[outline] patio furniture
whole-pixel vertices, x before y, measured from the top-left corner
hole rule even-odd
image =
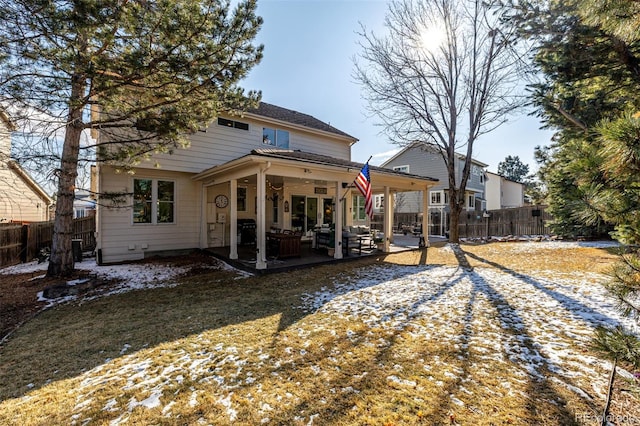
[[[269,232],[266,234],[267,246],[267,255],[279,258],[299,257],[301,253],[301,235],[294,233],[285,233],[284,231],[281,233],[273,233]]]
[[[255,244],[256,242],[256,223],[254,219],[237,219],[238,244],[242,245]]]
[[[342,234],[342,242],[343,252],[345,256],[349,256],[352,251],[356,252],[361,255],[363,249],[370,249],[374,247],[373,240],[369,233],[356,233],[350,232],[345,229]],[[315,231],[315,243],[314,247],[317,249],[325,249],[329,250],[334,248],[334,229],[323,228]]]

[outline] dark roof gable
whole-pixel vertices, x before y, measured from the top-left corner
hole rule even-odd
[[[260,102],[258,108],[248,110],[248,112],[253,114],[302,126],[335,134],[349,138],[356,139],[352,136],[310,115],[299,112],[263,102]]]

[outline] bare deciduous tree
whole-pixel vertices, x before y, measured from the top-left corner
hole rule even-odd
[[[384,36],[377,36],[363,28],[361,32],[361,52],[355,63],[355,78],[362,84],[370,111],[379,117],[385,133],[395,144],[404,145],[418,141],[440,154],[448,169],[448,186],[451,220],[450,241],[459,242],[458,218],[465,205],[465,190],[470,173],[474,144],[481,135],[493,130],[506,121],[508,114],[521,105],[518,95],[518,78],[521,61],[516,53],[514,30],[505,26],[501,19],[502,10],[490,1],[472,0],[396,0],[390,4],[385,23],[388,33]],[[461,171],[456,166],[456,157],[460,154],[466,157]]]

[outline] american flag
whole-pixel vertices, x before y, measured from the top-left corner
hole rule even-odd
[[[356,186],[365,198],[365,212],[372,221],[373,217],[373,207],[372,202],[371,183],[368,162],[362,168],[358,176],[355,180],[355,184]]]

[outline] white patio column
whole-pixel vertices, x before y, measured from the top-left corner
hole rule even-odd
[[[336,259],[343,259],[343,252],[342,229],[343,227],[342,208],[341,191],[342,185],[340,181],[336,181],[335,186],[335,194],[336,199],[334,211],[335,234],[334,257]]]
[[[392,192],[390,192],[388,202],[385,198],[385,203],[389,205],[391,210],[390,234],[390,243],[394,243],[393,225],[395,220],[395,200],[396,194]]]
[[[257,195],[256,204],[257,202],[256,210],[257,214],[256,227],[256,242],[257,246],[256,261],[256,269],[267,269],[266,254],[266,229],[265,225],[266,201],[266,168],[261,168],[257,174]]]
[[[388,186],[384,186],[384,197],[385,203],[383,213],[384,213],[383,228],[384,237],[383,248],[383,252],[390,252],[390,246],[392,230],[392,215],[391,217],[392,205],[390,209],[388,201],[386,200],[390,200],[390,190]]]
[[[238,243],[237,238],[237,179],[232,179],[230,182],[230,210],[229,208],[230,216],[230,237],[229,235],[230,248],[229,259],[238,259],[238,254],[237,247]]]
[[[423,191],[423,208],[422,231],[422,235],[424,239],[424,246],[429,248],[429,239],[428,241],[429,233],[429,200],[428,193],[429,188],[427,186]],[[444,213],[440,215],[441,219]]]
[[[200,239],[200,248],[203,249],[208,248],[208,233],[207,212],[207,186],[201,183],[201,213],[200,220],[201,224]]]

